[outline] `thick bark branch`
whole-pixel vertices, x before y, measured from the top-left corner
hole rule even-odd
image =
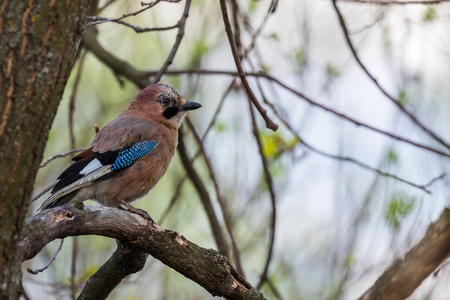
[[[259,292],[237,273],[224,256],[214,250],[202,248],[190,242],[176,232],[162,229],[157,224],[153,224],[139,216],[125,211],[114,208],[83,206],[79,204],[63,206],[41,212],[26,220],[19,245],[23,261],[30,259],[36,255],[46,244],[55,239],[70,236],[93,234],[100,235],[120,240],[127,249],[138,250],[142,253],[148,253],[168,266],[199,284],[215,296],[220,296],[230,299],[265,299],[263,295]],[[113,275],[117,283],[128,274],[138,271],[143,259],[139,259],[136,266],[128,266],[128,270],[118,270],[119,273],[103,272],[104,276],[96,276],[86,284],[107,285]],[[119,251],[126,254],[121,248],[114,255],[107,264],[111,262]],[[81,299],[93,299],[90,294],[89,296]]]
[[[411,295],[416,288],[421,284],[423,280],[431,274],[450,254],[450,209],[446,207],[437,221],[429,226],[427,232],[420,242],[407,253],[403,259],[398,259],[392,263],[390,267],[382,274],[371,288],[364,293],[359,300],[370,300],[374,299],[381,300],[397,300],[404,299]]]
[[[101,300],[106,299],[115,287],[127,276],[133,273],[139,272],[145,265],[146,260],[148,256],[146,253],[135,249],[132,249],[123,244],[118,241],[118,248],[112,256],[94,275],[90,277],[77,300],[85,300],[92,299]]]

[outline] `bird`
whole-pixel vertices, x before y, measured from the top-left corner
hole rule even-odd
[[[42,204],[38,211],[49,209],[69,203],[78,203],[90,199],[99,203],[104,206],[124,208],[140,215],[143,211],[133,207],[130,203],[146,195],[157,183],[165,173],[174,155],[178,142],[178,131],[188,111],[203,107],[199,103],[187,100],[174,88],[165,84],[151,84],[141,91],[122,113],[98,132],[91,142],[90,147],[73,158],[73,163],[59,175],[57,183],[53,188],[49,197]],[[151,219],[149,215],[144,212],[144,217]]]

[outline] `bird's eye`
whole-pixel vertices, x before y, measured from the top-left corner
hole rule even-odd
[[[169,106],[171,102],[169,98],[165,97],[164,97],[161,102],[164,106]]]

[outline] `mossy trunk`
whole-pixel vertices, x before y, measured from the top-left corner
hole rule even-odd
[[[46,140],[74,60],[78,42],[84,26],[87,12],[94,0],[74,0],[68,1],[46,0],[1,0],[0,5],[0,299],[18,299],[21,291],[21,259],[18,250],[18,242],[39,164],[42,158]]]

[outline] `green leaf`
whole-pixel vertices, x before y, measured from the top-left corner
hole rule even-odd
[[[217,132],[221,132],[225,130],[226,126],[224,123],[220,122],[216,122],[214,126],[214,128]]]
[[[340,75],[340,71],[337,67],[330,64],[328,64],[326,70],[327,76],[329,80],[335,79],[336,78]]]
[[[192,50],[191,66],[195,67],[199,67],[200,66],[202,61],[206,55],[210,50],[210,47],[205,40],[199,40],[194,46]]]
[[[297,137],[293,137],[288,140],[284,137],[280,130],[274,133],[272,132],[261,132],[261,140],[263,149],[263,153],[267,158],[272,159],[276,159],[280,157],[283,153],[288,152],[292,152],[297,145],[301,141]]]
[[[277,33],[273,33],[269,35],[270,38],[276,42],[280,42],[280,39],[278,34]]]
[[[425,11],[422,17],[422,20],[425,22],[429,22],[436,18],[436,11],[434,7],[435,6],[428,6]]]
[[[388,151],[387,152],[386,156],[388,163],[392,164],[396,164],[398,161],[398,157],[396,153],[396,151],[395,153],[392,149]]]
[[[262,73],[269,73],[270,71],[270,66],[266,64],[260,64],[260,66]]]
[[[414,207],[416,199],[410,196],[403,192],[395,192],[392,196],[387,205],[385,209],[385,219],[388,224],[394,229],[398,229],[402,220],[408,215],[410,214]]]
[[[307,63],[307,57],[303,49],[300,48],[295,50],[294,54],[296,65],[300,70],[300,72],[304,69]]]
[[[402,103],[403,107],[405,105],[408,103],[408,95],[406,89],[402,88],[399,92],[398,99],[401,105]]]
[[[252,12],[256,10],[258,6],[259,2],[260,1],[254,0],[250,0],[248,3],[248,8],[249,12]]]
[[[263,153],[266,157],[271,158],[273,158],[278,151],[279,149],[276,134],[266,134],[262,133],[261,137],[262,139],[262,143]]]
[[[351,252],[349,252],[346,256],[344,262],[344,266],[347,268],[351,267],[351,266],[355,265],[355,264],[357,261],[353,253]]]

